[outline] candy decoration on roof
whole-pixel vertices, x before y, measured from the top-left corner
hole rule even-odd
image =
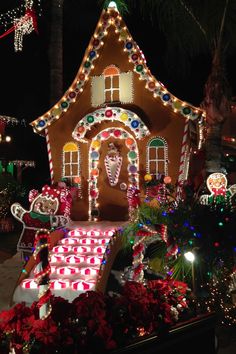
[[[115,7],[108,7],[107,11],[103,12],[95,32],[89,44],[87,54],[84,58],[74,82],[58,103],[54,106],[48,112],[31,123],[36,132],[41,132],[53,122],[60,118],[61,115],[68,110],[70,106],[76,101],[78,97],[83,91],[85,85],[91,77],[91,73],[93,69],[97,58],[99,57],[100,51],[104,44],[103,39],[107,35],[109,27],[114,26],[117,34],[117,40],[123,42],[123,49],[127,54],[127,58],[133,65],[133,70],[139,77],[139,79],[145,81],[145,87],[152,94],[154,98],[158,98],[162,101],[163,105],[169,106],[174,112],[179,113],[185,118],[189,118],[191,120],[199,119],[200,117],[205,116],[205,112],[202,110],[182,101],[170,93],[165,86],[152,75],[146,64],[145,57],[135,41],[133,40],[118,11]],[[80,136],[84,132],[83,127],[79,130]],[[86,123],[91,124],[93,123],[88,121]]]
[[[41,229],[35,233],[35,237],[34,246],[35,250],[34,251],[33,256],[36,261],[36,265],[34,273],[35,281],[38,285],[39,291],[38,296],[39,300],[37,305],[39,309],[39,319],[45,319],[51,314],[52,308],[50,302],[51,293],[50,288],[49,280],[50,280],[49,276],[51,271],[49,261],[49,248],[50,232],[46,229]]]

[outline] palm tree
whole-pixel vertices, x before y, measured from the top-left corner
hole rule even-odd
[[[187,73],[191,59],[202,54],[210,56],[211,60],[211,69],[205,85],[201,106],[206,112],[206,136],[205,151],[206,155],[205,166],[205,170],[206,174],[221,171],[221,165],[222,149],[221,145],[222,127],[230,112],[231,91],[229,83],[227,79],[225,67],[227,58],[236,46],[236,2],[232,0],[173,0],[169,1],[163,0],[117,0],[116,2],[119,10],[134,9],[149,17],[151,21],[156,21],[163,35],[166,39],[166,55],[168,67],[173,67],[173,62],[169,65],[173,58],[179,62],[175,64],[175,69],[182,68],[182,72]],[[108,6],[109,0],[105,0],[104,6]]]

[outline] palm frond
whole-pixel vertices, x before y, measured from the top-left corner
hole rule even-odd
[[[123,15],[129,12],[128,5],[127,7],[127,2],[124,0],[115,0],[116,5],[119,12]],[[107,9],[111,0],[99,0],[99,2],[105,10],[106,9]]]

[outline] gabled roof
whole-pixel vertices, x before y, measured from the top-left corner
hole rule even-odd
[[[179,99],[169,92],[166,87],[153,76],[147,66],[145,58],[142,52],[130,34],[118,10],[114,7],[108,7],[108,10],[103,10],[94,33],[86,50],[83,60],[76,76],[72,84],[59,101],[47,112],[43,115],[39,117],[31,123],[35,132],[41,133],[50,125],[62,116],[75,101],[77,101],[81,93],[92,72],[97,59],[99,55],[105,39],[111,26],[114,26],[118,37],[118,40],[123,42],[124,50],[127,54],[127,58],[133,65],[133,71],[138,75],[140,80],[144,80],[146,89],[165,105],[170,107],[174,112],[179,113],[185,118],[194,120],[205,116],[205,112],[199,108],[193,106]]]

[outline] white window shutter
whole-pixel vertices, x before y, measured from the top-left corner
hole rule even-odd
[[[101,105],[105,102],[105,81],[103,76],[94,76],[96,77],[92,77],[91,86],[91,103],[93,107],[95,107]]]
[[[133,74],[132,72],[128,72],[126,73],[120,73],[119,86],[120,84],[120,102],[123,103],[132,103],[134,94],[133,93]]]

